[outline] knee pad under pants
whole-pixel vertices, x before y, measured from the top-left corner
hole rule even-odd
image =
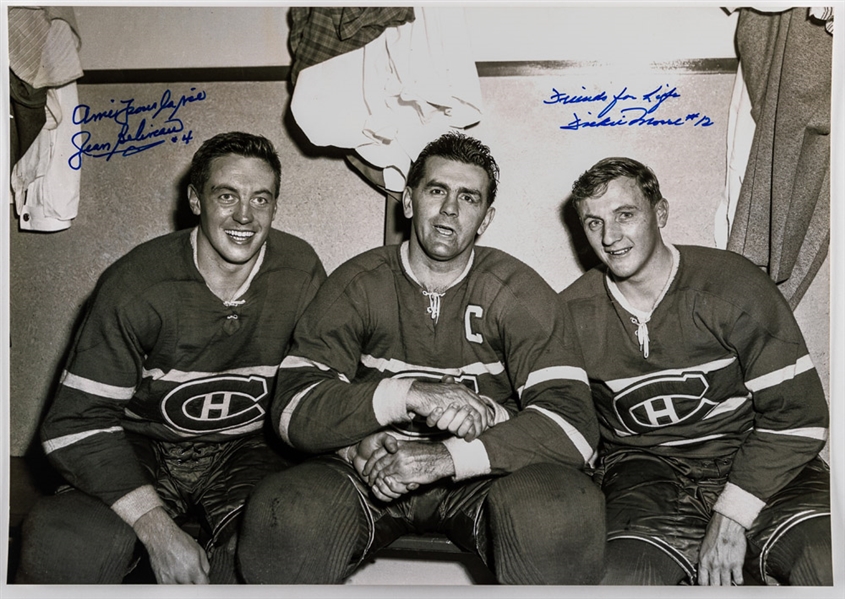
[[[359,494],[348,475],[320,460],[314,460],[267,477],[255,487],[245,509],[238,549],[238,561],[241,573],[247,583],[280,584],[295,584],[340,583],[354,568],[353,554],[360,552],[370,529],[359,501]]]
[[[493,547],[493,568],[499,581],[511,584],[595,584],[601,579],[605,545],[605,527],[604,500],[602,494],[587,476],[575,469],[549,464],[539,464],[529,466],[495,480],[489,490],[486,509],[490,537]]]
[[[137,538],[133,530],[101,501],[75,489],[56,495],[42,498],[29,513],[22,528],[22,554],[16,582],[23,584],[119,584],[131,568]]]

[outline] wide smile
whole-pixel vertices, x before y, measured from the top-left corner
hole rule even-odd
[[[249,242],[254,235],[255,235],[255,231],[236,230],[228,229],[224,231],[228,237],[237,243],[244,243]]]
[[[620,257],[625,255],[630,252],[632,248],[628,247],[629,248],[625,248],[617,250],[606,250],[606,254],[612,257]]]

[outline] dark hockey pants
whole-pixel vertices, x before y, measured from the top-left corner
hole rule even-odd
[[[587,476],[575,469],[549,464],[531,465],[509,475],[459,482],[439,481],[386,504],[377,500],[351,467],[336,458],[319,458],[271,476],[257,485],[247,504],[237,553],[241,571],[247,583],[298,584],[341,583],[369,556],[405,533],[438,532],[446,535],[458,546],[477,553],[503,584],[595,584],[600,578],[605,543],[603,497]]]

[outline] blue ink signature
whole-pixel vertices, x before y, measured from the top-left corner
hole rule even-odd
[[[77,171],[81,168],[83,157],[102,158],[108,161],[114,156],[127,157],[159,146],[169,140],[173,143],[181,142],[188,144],[193,139],[192,131],[183,132],[185,128],[183,121],[177,115],[180,109],[190,104],[205,100],[207,96],[206,91],[200,91],[194,94],[182,95],[175,101],[170,89],[166,89],[159,101],[148,104],[135,104],[135,98],[110,101],[117,106],[98,112],[93,112],[90,106],[83,104],[76,106],[72,115],[73,124],[86,125],[101,121],[111,121],[120,126],[115,139],[111,141],[99,142],[92,142],[92,132],[83,129],[73,135],[71,141],[76,151],[68,160],[69,167]],[[135,124],[131,123],[131,116],[146,115]],[[165,121],[154,122],[160,115]],[[191,88],[190,92],[195,92],[197,88]]]
[[[559,127],[564,130],[576,130],[592,128],[631,126],[668,127],[679,127],[689,123],[698,127],[709,127],[715,123],[709,117],[698,112],[688,114],[682,117],[659,117],[655,114],[667,101],[682,97],[677,87],[662,85],[639,96],[631,94],[626,85],[619,93],[609,94],[603,90],[595,94],[583,93],[571,94],[552,88],[552,95],[543,103],[548,105],[559,104],[605,103],[595,117],[592,110],[585,113],[574,112],[572,120],[567,124]],[[630,106],[631,101],[643,104]],[[587,92],[587,88],[581,85],[581,90]]]
[[[613,98],[609,104],[599,113],[598,117],[600,118],[605,116],[608,112],[614,108],[619,101],[623,101],[631,99],[636,99],[636,97],[626,93],[628,88],[626,86],[619,94],[615,94]]]
[[[603,91],[598,94],[592,96],[588,95],[571,95],[557,91],[557,89],[553,88],[553,94],[549,100],[544,100],[544,104],[555,104],[559,103],[563,104],[582,103],[586,102],[605,101],[607,100],[606,92]],[[585,86],[581,86],[581,89],[586,90]]]

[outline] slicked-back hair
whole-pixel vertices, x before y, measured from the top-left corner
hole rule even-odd
[[[652,207],[662,199],[658,181],[653,171],[648,167],[633,159],[625,157],[609,157],[598,162],[580,176],[573,185],[571,199],[573,206],[577,209],[580,202],[585,199],[599,197],[605,193],[609,183],[617,178],[624,177],[632,179]]]
[[[214,159],[225,155],[232,154],[264,160],[270,166],[274,173],[275,185],[275,197],[278,197],[280,184],[281,166],[279,157],[271,141],[262,136],[237,131],[218,134],[204,142],[193,156],[190,168],[189,181],[199,194],[210,177],[211,164]]]
[[[425,164],[427,159],[435,156],[481,167],[487,173],[489,182],[487,193],[488,206],[492,204],[495,198],[499,176],[499,168],[488,147],[477,139],[455,131],[450,131],[431,142],[424,148],[411,166],[407,178],[407,187],[414,188],[421,181],[425,171]]]

